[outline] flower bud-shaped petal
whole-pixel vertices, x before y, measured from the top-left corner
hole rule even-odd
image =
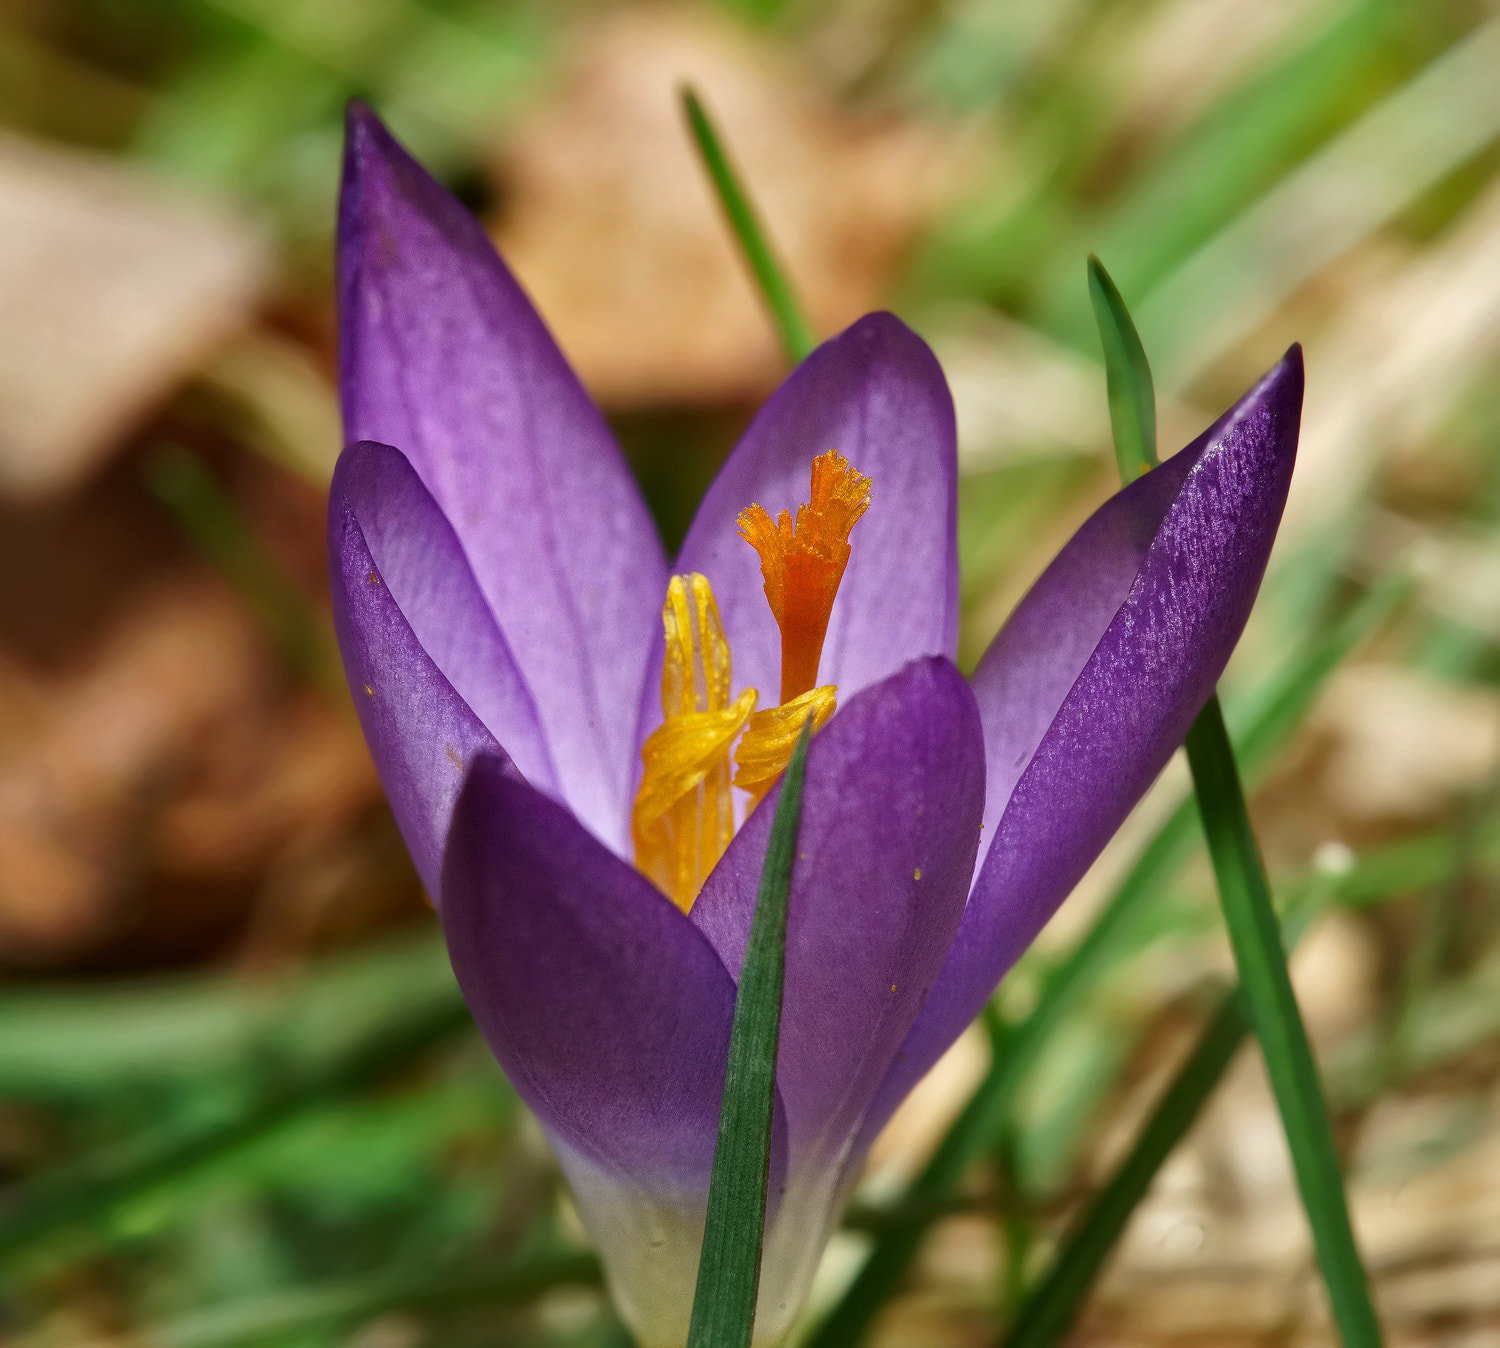
[[[519,781],[501,759],[481,758],[471,771],[455,811],[443,874],[443,924],[455,973],[475,1019],[505,1073],[546,1129],[605,1263],[616,1302],[647,1345],[679,1344],[686,1334],[708,1194],[735,994],[735,984],[705,936],[654,885],[594,839],[564,807]],[[785,1114],[778,1109],[771,1180],[779,1187],[785,1170]]]
[[[988,769],[986,823],[980,866],[959,931],[937,984],[885,1083],[865,1130],[870,1134],[980,1010],[1003,974],[1035,937],[1163,767],[1212,692],[1246,622],[1265,569],[1283,508],[1295,458],[1303,388],[1302,352],[1295,346],[1262,381],[1191,445],[1115,495],[1084,524],[1025,596],[976,669],[972,683],[984,722]]]
[[[609,429],[475,218],[405,152],[367,108],[350,109],[339,225],[340,377],[346,441],[373,440],[400,447],[450,523],[533,698],[564,799],[597,836],[625,855],[637,744],[635,723],[668,574],[656,532]]]

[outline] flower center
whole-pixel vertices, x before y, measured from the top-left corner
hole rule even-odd
[[[834,714],[837,688],[814,686],[832,606],[850,555],[849,532],[868,507],[871,480],[850,468],[845,459],[830,451],[812,461],[811,502],[798,508],[795,524],[785,510],[776,522],[756,503],[739,514],[739,532],[759,552],[767,598],[782,635],[781,705],[755,713],[757,690],[747,689],[731,701],[731,656],[708,579],[698,573],[671,577],[663,610],[666,650],[662,680],[663,722],[642,748],[644,771],[631,816],[637,867],[686,913],[734,834],[729,749],[742,730],[732,785],[748,791],[753,809],[783,772],[809,714],[817,731]]]

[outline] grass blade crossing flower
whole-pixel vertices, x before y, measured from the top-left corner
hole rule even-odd
[[[788,902],[799,827],[807,751],[814,726],[808,715],[786,770],[769,842],[736,1002],[700,1262],[687,1348],[747,1348],[751,1342],[763,1244],[763,1232],[770,1168],[776,1064],[782,1007]]]

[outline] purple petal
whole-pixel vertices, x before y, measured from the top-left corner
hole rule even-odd
[[[509,755],[517,769],[537,788],[556,795],[556,775],[529,690],[476,582],[457,535],[402,453],[388,446],[363,441],[347,449],[337,465],[330,494],[330,511],[351,514],[380,578],[424,652]],[[343,586],[335,590],[335,603],[344,604]]]
[[[714,1147],[735,991],[733,981],[707,940],[651,883],[594,839],[564,807],[514,778],[499,760],[482,757],[471,770],[455,811],[443,873],[443,921],[451,958],[461,989],[494,1054],[522,1097],[556,1137],[610,1171],[665,1193],[706,1193]]]
[[[399,445],[458,536],[481,590],[534,698],[563,795],[588,827],[620,851],[626,847],[637,713],[668,575],[654,528],[608,428],[476,220],[405,153],[367,108],[350,109],[339,227],[341,382],[346,438]]]
[[[330,579],[335,626],[351,693],[382,782],[409,851],[429,895],[438,896],[443,849],[466,767],[479,753],[503,753],[498,742],[426,652],[381,574],[356,516],[343,495],[343,460],[330,499],[329,524]]]
[[[960,928],[940,978],[880,1093],[866,1129],[875,1129],[981,1008],[1002,975],[1039,932],[1168,760],[1214,688],[1252,608],[1279,523],[1295,458],[1303,385],[1301,350],[1295,345],[1279,365],[1192,445],[1111,499],[1074,537],[1024,600],[977,668],[972,682],[984,722],[992,795],[985,814],[997,819]]]
[[[819,673],[820,682],[838,684],[841,700],[893,673],[908,661],[922,655],[951,655],[955,649],[958,617],[956,531],[956,441],[952,402],[940,366],[924,342],[890,313],[870,314],[803,360],[760,413],[709,489],[684,543],[676,568],[709,576],[730,643],[737,685],[757,687],[765,697],[775,697],[780,686],[780,637],[766,601],[758,555],[735,531],[736,516],[754,501],[775,515],[808,500],[812,459],[835,449],[872,480],[871,506],[851,534],[852,553],[830,621]],[[647,730],[660,716],[648,703]]]
[[[947,953],[964,906],[977,845],[984,790],[983,735],[974,698],[956,668],[945,657],[924,657],[850,700],[815,741],[810,752],[789,917],[778,1083],[787,1108],[791,1173],[838,1157],[917,1014]],[[779,788],[750,817],[711,876],[690,913],[736,976],[742,960]]]

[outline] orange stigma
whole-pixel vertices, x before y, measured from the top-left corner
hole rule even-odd
[[[760,555],[765,593],[782,635],[781,704],[785,704],[814,689],[831,610],[850,555],[849,533],[868,508],[871,482],[833,450],[813,459],[810,503],[799,506],[794,526],[790,512],[783,510],[776,522],[760,504],[749,505],[738,517],[738,532]]]

